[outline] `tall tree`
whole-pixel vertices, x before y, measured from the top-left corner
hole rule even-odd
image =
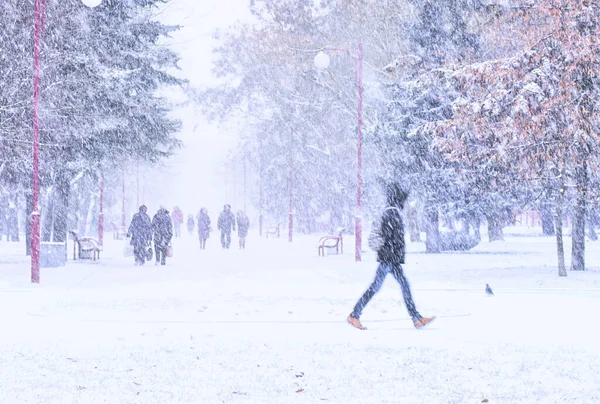
[[[176,29],[152,20],[151,9],[165,0],[131,0],[124,2],[106,0],[97,8],[89,9],[78,0],[46,0],[41,59],[42,69],[40,112],[40,172],[41,186],[53,190],[56,218],[51,217],[49,209],[42,209],[42,218],[60,228],[50,232],[60,239],[66,238],[66,214],[71,180],[81,171],[95,177],[100,170],[123,166],[130,160],[155,162],[170,155],[181,143],[175,137],[180,123],[168,116],[172,106],[158,92],[166,87],[184,83],[167,71],[176,67],[177,56],[159,41]],[[7,128],[0,137],[0,148],[12,152],[0,155],[0,163],[5,164],[7,175],[0,179],[29,189],[31,182],[31,88],[33,0],[8,0],[2,3],[8,12],[0,14],[0,35],[16,38],[1,63],[9,74],[10,87],[0,89],[0,112],[0,127]],[[20,115],[22,123],[12,126]]]
[[[490,143],[495,144],[500,157],[505,161],[519,161],[519,165],[513,165],[527,180],[557,184],[557,212],[561,213],[565,185],[572,179],[575,191],[572,197],[574,204],[572,270],[585,269],[584,260],[586,203],[588,199],[590,171],[594,172],[598,166],[598,106],[599,92],[597,72],[600,67],[599,24],[600,13],[597,7],[590,7],[590,3],[569,1],[559,3],[541,0],[533,7],[525,6],[515,11],[521,17],[523,42],[531,44],[512,57],[464,67],[451,74],[465,95],[457,106],[459,112],[452,121],[442,124],[437,133],[449,149],[461,149],[473,139],[482,146]]]

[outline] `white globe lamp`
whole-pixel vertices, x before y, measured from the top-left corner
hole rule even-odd
[[[102,0],[82,0],[82,3],[86,6],[92,8],[94,8],[98,6],[102,3]]]
[[[315,56],[314,61],[314,65],[317,69],[322,70],[324,70],[328,68],[330,64],[330,59],[328,55],[322,51],[321,51]]]

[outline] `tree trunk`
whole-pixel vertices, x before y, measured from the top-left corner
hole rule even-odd
[[[437,208],[431,208],[427,207],[426,210],[426,222],[427,226],[426,233],[426,253],[441,253],[441,243],[439,229],[439,214]]]
[[[589,237],[591,241],[596,241],[598,240],[598,236],[595,229],[595,219],[593,215],[589,213],[587,222],[588,230],[588,237]]]
[[[67,227],[68,221],[69,204],[70,184],[69,179],[66,173],[60,172],[56,179],[56,183],[53,201],[53,242],[66,242],[67,240],[68,231]]]
[[[558,270],[558,274],[561,278],[567,276],[566,268],[565,263],[565,259],[563,239],[563,229],[562,227],[563,209],[564,187],[561,186],[556,202],[554,222],[555,222],[555,231],[557,246]]]
[[[53,217],[54,208],[53,210],[55,193],[54,187],[48,187],[43,193],[39,193],[41,197],[39,202],[40,204],[40,242],[50,242],[52,237]]]
[[[575,172],[577,187],[577,192],[576,201],[573,214],[572,231],[572,251],[571,270],[578,271],[585,271],[585,231],[586,205],[585,201],[587,192],[587,165],[585,160],[581,166],[576,167]]]
[[[475,237],[479,243],[481,240],[481,235],[480,231],[481,221],[479,216],[477,215],[472,215],[469,220],[471,227],[473,227]]]
[[[540,207],[541,217],[542,232],[544,236],[551,236],[555,235],[555,218],[552,214],[551,206],[544,202]]]
[[[0,241],[2,241],[3,235],[6,234],[7,236],[7,242],[9,239],[8,221],[7,219],[9,202],[8,201],[8,197],[1,194],[0,192]]]
[[[421,242],[419,225],[418,216],[418,210],[414,207],[408,206],[407,211],[407,217],[409,233],[410,241],[413,242]]]
[[[84,224],[83,225],[84,231],[82,235],[92,236],[95,235],[94,231],[96,230],[94,226],[94,216],[95,208],[96,204],[95,197],[92,192],[87,192],[89,198],[87,201],[88,203],[87,208],[87,212],[85,216]]]
[[[504,241],[503,232],[501,224],[499,219],[495,216],[486,216],[488,224],[488,230],[489,242],[500,241]]]
[[[26,256],[31,256],[31,215],[33,211],[33,196],[31,192],[26,192],[25,196],[26,206],[26,211],[25,224],[26,222],[25,228]]]
[[[87,216],[90,204],[92,199],[92,195],[86,191],[84,187],[79,187],[78,192],[77,226],[76,228],[80,235],[86,234],[86,230]]]

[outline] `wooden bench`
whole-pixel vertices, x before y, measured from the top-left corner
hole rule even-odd
[[[343,254],[343,233],[345,230],[345,228],[336,228],[336,235],[330,235],[324,236],[320,238],[317,245],[318,251],[318,256],[325,256],[325,251],[331,251],[332,253],[335,248],[335,254]]]
[[[272,235],[276,235],[278,239],[279,237],[280,239],[280,228],[282,223],[278,223],[276,226],[268,227],[266,231],[266,238],[268,238],[270,234]]]
[[[82,259],[91,259],[95,261],[100,258],[100,251],[102,250],[98,243],[97,239],[90,237],[79,237],[78,232],[79,231],[73,230],[70,233],[74,241],[73,256],[73,260]]]

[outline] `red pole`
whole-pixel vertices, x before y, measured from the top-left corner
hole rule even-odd
[[[359,42],[357,73],[358,99],[358,140],[357,163],[357,203],[356,222],[355,237],[356,241],[355,254],[355,261],[361,261],[362,239],[361,208],[362,180],[362,121],[363,85],[363,44]]]
[[[292,211],[293,205],[293,134],[291,134],[290,139],[290,156],[289,189],[289,234],[288,241],[292,243],[293,235],[293,215]]]
[[[34,99],[33,124],[33,182],[32,199],[33,210],[31,214],[31,283],[39,283],[40,271],[40,226],[39,195],[39,98],[40,94],[39,90],[40,86],[40,48],[43,18],[43,4],[42,0],[35,0],[34,7],[35,22],[34,23],[34,84],[33,95]]]
[[[121,224],[124,229],[126,225],[125,205],[125,174],[123,171],[122,184],[122,217]]]
[[[100,183],[99,213],[98,222],[98,242],[100,246],[103,246],[104,220],[103,209],[103,198],[104,186],[104,182],[103,178],[101,178]]]

